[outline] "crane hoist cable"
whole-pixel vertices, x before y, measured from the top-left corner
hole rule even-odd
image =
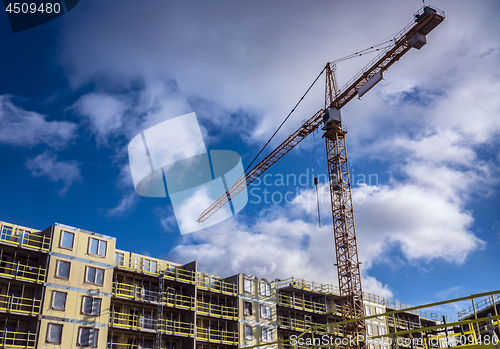
[[[319,227],[321,228],[320,204],[320,202],[318,186],[319,181],[318,181],[316,152],[315,145],[315,131],[311,134],[313,135],[312,140],[312,152],[313,170],[315,174],[314,181],[315,186],[316,190],[316,197],[317,203],[318,219]]]

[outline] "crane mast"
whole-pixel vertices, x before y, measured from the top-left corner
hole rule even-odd
[[[364,310],[359,260],[358,255],[349,170],[346,147],[346,131],[342,124],[341,108],[357,95],[361,97],[365,93],[381,80],[383,72],[398,60],[413,47],[419,49],[426,44],[426,35],[444,20],[444,12],[429,6],[424,6],[414,15],[415,19],[404,28],[391,40],[391,44],[369,63],[343,87],[339,89],[335,73],[336,65],[329,62],[324,69],[326,73],[325,106],[315,114],[251,170],[241,176],[231,188],[201,214],[197,221],[201,224],[285,155],[311,133],[323,127],[326,146],[335,247],[342,315],[342,320],[352,320],[364,317]],[[365,325],[363,321],[354,321],[344,325],[344,334],[353,338],[365,338]],[[365,342],[359,342],[353,347],[361,348],[365,346]]]

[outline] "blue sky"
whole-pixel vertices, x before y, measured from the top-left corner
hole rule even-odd
[[[240,154],[246,167],[327,62],[371,46],[392,35],[409,23],[422,1],[289,1],[286,6],[276,1],[187,1],[181,2],[124,0],[86,1],[55,21],[13,35],[9,30],[6,14],[0,16],[2,78],[0,84],[1,220],[41,229],[58,222],[117,237],[119,248],[186,263],[197,258],[202,270],[225,276],[243,272],[273,279],[294,276],[322,282],[337,282],[329,203],[325,186],[320,184],[322,228],[318,228],[314,187],[310,178],[305,185],[261,185],[250,188],[256,196],[267,189],[276,199],[291,191],[292,202],[249,203],[236,217],[196,233],[180,236],[168,199],[143,198],[134,192],[126,151],[128,142],[141,131],[157,123],[190,112],[196,112],[208,149],[230,149]],[[351,171],[354,175],[355,217],[365,290],[415,305],[499,288],[496,265],[500,241],[499,192],[500,79],[499,2],[491,0],[464,2],[437,0],[428,3],[446,11],[446,21],[428,36],[428,44],[419,51],[412,50],[385,73],[385,80],[361,99],[351,101],[343,110]],[[308,138],[269,171],[268,182],[274,182],[282,176],[312,173],[312,145],[314,140],[319,174],[326,174],[324,144],[319,134],[313,140]],[[324,79],[320,80],[270,145],[275,146],[324,105]],[[341,86],[374,56],[364,56],[338,65],[338,80]]]

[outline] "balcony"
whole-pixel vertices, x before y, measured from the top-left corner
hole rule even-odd
[[[331,284],[325,284],[317,283],[309,281],[292,277],[287,279],[277,281],[276,285],[278,289],[290,287],[310,292],[318,293],[335,295],[339,295],[339,288]]]
[[[12,331],[4,330],[0,332],[0,348],[20,348],[31,349],[36,347],[36,334],[29,332],[18,332]]]
[[[237,345],[239,341],[237,332],[218,330],[208,328],[198,327],[197,330],[196,340],[202,340],[207,341],[213,343],[217,343]]]
[[[14,228],[11,226],[0,223],[0,242],[19,247],[25,247],[35,249],[42,251],[49,251],[50,247],[50,237],[41,235],[41,232],[34,232],[18,228]]]
[[[316,302],[296,297],[283,294],[279,294],[278,300],[278,304],[283,306],[315,313],[322,314],[327,313],[327,308],[326,304]]]
[[[234,307],[230,307],[206,302],[198,301],[198,313],[201,314],[216,317],[227,319],[236,320],[238,319],[238,309]]]
[[[148,313],[143,315],[136,314],[112,312],[110,315],[110,320],[109,325],[112,327],[133,330],[139,330],[153,332],[158,331],[166,334],[183,336],[194,337],[194,323],[187,323],[174,320],[163,319],[157,321],[156,316],[152,316]]]
[[[395,317],[397,329],[398,328],[408,330],[419,328],[423,327],[418,323],[412,321],[396,318]],[[388,315],[387,320],[387,324],[390,326],[394,327],[394,318]]]
[[[158,277],[162,276],[166,279],[168,279],[181,282],[195,284],[195,275],[194,271],[184,269],[178,266],[173,265],[163,261],[159,262],[158,261],[141,257],[132,257],[126,256],[122,253],[118,252],[115,255],[115,267],[153,276]]]
[[[41,300],[32,298],[25,298],[19,297],[12,295],[0,295],[0,311],[4,311],[10,313],[15,313],[29,315],[35,315],[39,314],[41,305]]]
[[[219,293],[236,296],[238,293],[236,284],[225,282],[224,280],[204,275],[205,274],[198,273],[198,280],[197,285],[200,289],[209,291]]]
[[[282,316],[278,316],[278,326],[284,328],[302,332],[306,330],[311,327],[321,326],[322,324],[310,321],[306,321],[298,319]],[[328,332],[335,334],[342,335],[342,326],[336,326],[331,328],[333,332]],[[326,334],[328,329],[323,328],[315,331],[315,333]]]
[[[25,264],[18,261],[12,261],[0,260],[0,275],[5,277],[18,280],[31,281],[38,283],[43,283],[45,280],[46,269],[39,267]]]
[[[160,295],[158,291],[152,290],[148,290],[138,285],[116,282],[116,280],[113,284],[112,296],[124,297],[132,300],[150,302],[159,303],[160,299]],[[164,293],[161,303],[166,306],[184,309],[194,310],[195,306],[194,298],[195,297],[170,293]]]

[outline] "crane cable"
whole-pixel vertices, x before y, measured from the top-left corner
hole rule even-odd
[[[315,135],[314,137],[315,132],[313,130],[312,144],[312,148],[313,158],[312,156],[313,164],[313,170],[315,174],[314,181],[316,192],[317,205],[318,217],[319,228],[321,228],[320,206],[319,192],[318,187],[318,182],[317,167],[317,163],[315,145]]]
[[[262,152],[271,141],[284,124],[295,110],[317,81],[321,76],[326,69],[326,65],[320,73],[313,82],[293,108],[287,116],[273,134],[267,142],[262,148],[245,170],[245,174],[248,170]]]

